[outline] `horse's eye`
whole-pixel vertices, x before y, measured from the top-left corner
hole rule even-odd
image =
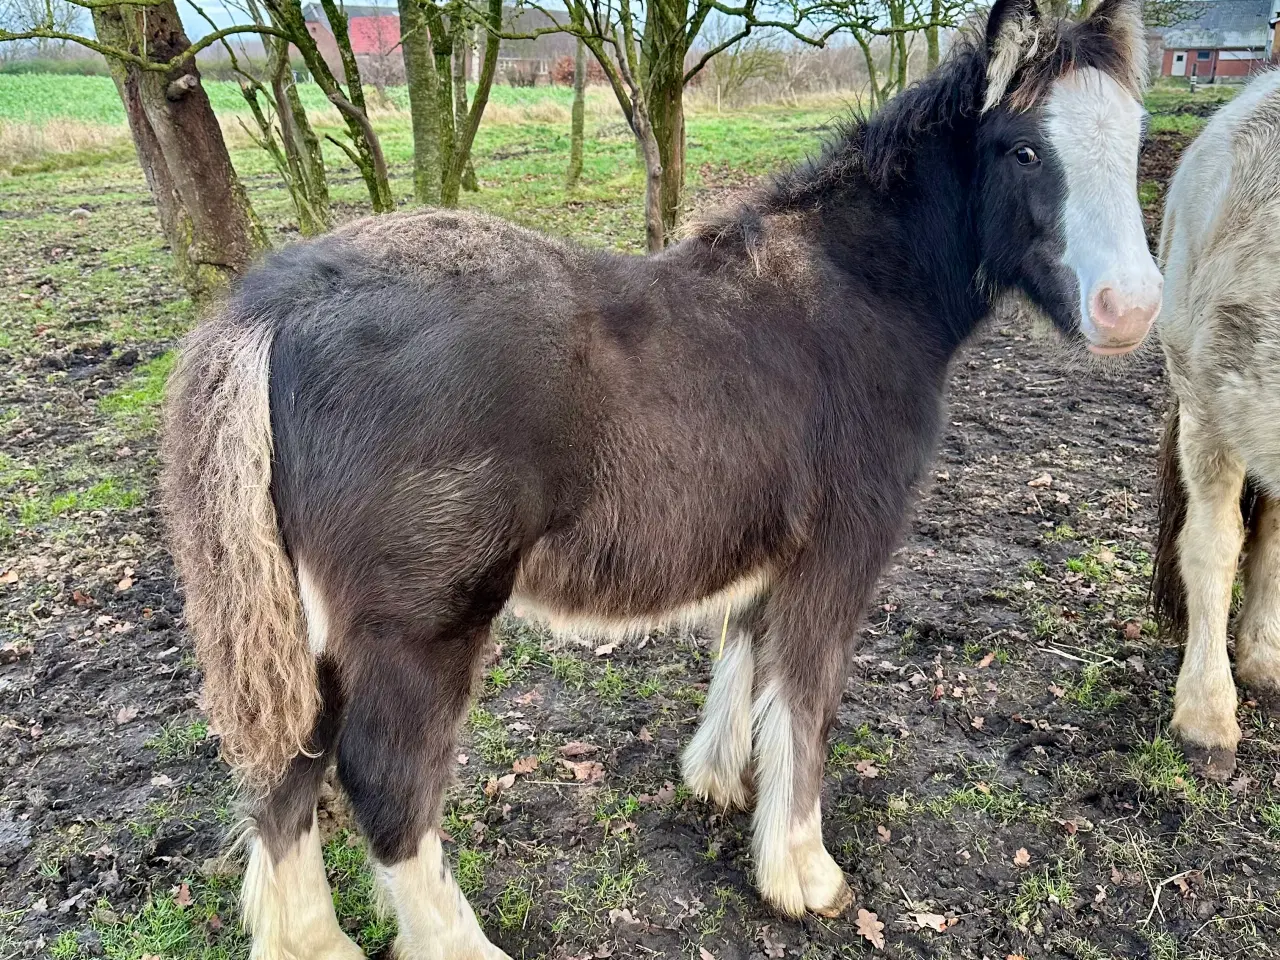
[[[1027,146],[1022,146],[1017,149],[1015,153],[1017,161],[1022,165],[1032,165],[1038,163],[1039,159],[1035,151],[1031,148]]]

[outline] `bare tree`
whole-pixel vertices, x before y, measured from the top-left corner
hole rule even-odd
[[[0,43],[20,43],[43,40],[78,44],[105,54],[124,106],[138,156],[157,206],[161,227],[171,247],[179,277],[196,301],[209,299],[233,277],[243,272],[268,242],[230,162],[221,130],[205,92],[194,59],[197,52],[238,32],[270,33],[269,28],[239,25],[215,31],[194,45],[188,40],[173,0],[144,0],[125,6],[94,0],[79,0],[77,5],[92,10],[94,30],[93,37],[78,35],[57,22],[50,6],[44,19],[23,29],[0,26]]]
[[[289,60],[290,41],[281,36],[262,36],[267,58],[262,76],[255,74],[248,58],[242,60],[224,37],[223,45],[233,70],[239,75],[241,90],[255,123],[256,132],[240,121],[241,126],[252,140],[270,156],[288,191],[297,216],[300,232],[305,236],[318,235],[331,227],[330,201],[322,149],[296,88]],[[256,0],[248,0],[242,11],[260,25],[269,25],[269,20]],[[194,0],[187,0],[215,31],[214,21]]]
[[[637,141],[646,172],[646,234],[649,250],[660,249],[677,221],[681,207],[684,178],[685,132],[683,90],[715,57],[759,29],[779,30],[804,43],[820,47],[839,31],[856,29],[866,38],[879,36],[897,38],[905,52],[905,34],[921,31],[934,22],[912,6],[907,16],[907,0],[816,0],[808,6],[797,0],[769,5],[768,0],[742,0],[737,5],[723,0],[564,0],[564,11],[543,5],[537,0],[525,0],[524,5],[541,12],[550,25],[524,32],[503,31],[505,39],[531,39],[550,32],[565,32],[580,37],[600,64]],[[690,52],[713,13],[730,19],[736,27],[718,44],[707,45],[702,54],[690,63]],[[943,0],[941,26],[951,25],[959,12],[975,0]],[[904,15],[892,16],[889,5],[898,4]]]
[[[718,112],[724,102],[731,102],[750,82],[758,80],[768,81],[780,79],[787,71],[786,56],[780,47],[779,39],[775,33],[757,32],[736,42],[711,58],[704,70],[702,82],[713,87]],[[705,43],[711,47],[721,46],[725,38],[731,35],[732,27],[728,22],[720,20],[706,32]]]
[[[48,28],[57,33],[70,34],[83,28],[86,17],[84,9],[66,0],[0,0],[0,28],[14,33],[33,32],[42,33],[42,28]],[[34,56],[45,57],[62,51],[71,40],[65,39],[53,39],[40,34],[25,43]]]
[[[573,80],[574,97],[572,102],[570,161],[565,184],[569,190],[575,188],[580,180],[583,164],[585,113],[585,91],[587,79],[587,67],[586,46],[579,38],[576,45]]]

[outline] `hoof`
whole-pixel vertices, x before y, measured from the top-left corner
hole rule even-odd
[[[853,904],[854,898],[852,890],[846,881],[830,903],[820,908],[812,908],[812,913],[825,918],[838,918]]]
[[[1214,782],[1223,782],[1231,778],[1236,769],[1236,755],[1234,750],[1218,747],[1204,747],[1184,742],[1182,746],[1184,755],[1196,776]]]

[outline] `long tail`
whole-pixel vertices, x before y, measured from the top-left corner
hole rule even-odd
[[[1156,621],[1162,632],[1180,637],[1185,634],[1187,622],[1184,585],[1180,571],[1178,541],[1186,519],[1187,491],[1181,473],[1179,457],[1179,404],[1175,396],[1166,420],[1165,429],[1158,453],[1158,527],[1152,584],[1152,605]]]
[[[1177,638],[1184,638],[1188,626],[1184,584],[1179,563],[1179,539],[1187,517],[1187,489],[1181,473],[1179,446],[1179,404],[1175,395],[1166,423],[1158,454],[1158,530],[1152,582],[1152,604],[1155,618],[1162,632]],[[1266,495],[1253,477],[1246,477],[1239,504],[1246,540],[1246,550],[1252,542],[1260,520],[1260,507]]]
[[[268,390],[272,331],[261,323],[224,312],[200,325],[184,342],[169,385],[162,445],[162,493],[171,546],[186,598],[186,618],[205,677],[204,701],[226,757],[248,785],[267,786],[279,780],[293,757],[306,750],[320,707],[316,665],[308,646],[295,572],[284,548],[271,491],[273,447]]]

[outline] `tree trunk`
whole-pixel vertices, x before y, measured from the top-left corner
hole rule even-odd
[[[688,48],[686,22],[688,13],[687,0],[664,0],[650,5],[644,31],[643,80],[648,111],[662,166],[660,203],[665,234],[670,235],[679,220],[684,186],[685,124],[683,108],[684,66]]]
[[[294,180],[300,232],[305,236],[313,236],[327,231],[332,224],[326,172],[319,140],[310,124],[294,82],[288,59],[289,44],[281,38],[263,39],[270,46],[272,58],[269,62],[273,97],[279,122],[282,144],[289,171]]]
[[[139,160],[157,205],[162,228],[172,250],[179,278],[194,300],[204,303],[248,268],[254,257],[267,248],[267,240],[232,166],[220,129],[192,57],[175,69],[164,73],[144,70],[116,60],[109,64],[127,115]],[[97,38],[106,44],[164,63],[190,47],[173,0],[145,7],[94,7],[93,17]]]
[[[666,223],[663,201],[665,181],[660,148],[642,98],[636,98],[633,109],[633,129],[643,152],[646,172],[645,214],[647,250],[651,253],[660,252],[665,245]]]
[[[939,65],[940,59],[939,29],[938,22],[941,18],[942,12],[942,0],[931,0],[930,17],[930,25],[926,29],[927,56],[926,67],[928,71],[932,71]]]
[[[455,131],[462,131],[467,123],[468,110],[467,91],[467,57],[470,46],[468,35],[470,31],[460,26],[453,31],[452,71],[455,113]],[[461,183],[462,188],[472,192],[479,189],[471,159],[468,154]]]
[[[583,164],[585,112],[585,92],[587,73],[586,46],[580,38],[576,46],[574,81],[574,95],[571,118],[571,140],[570,161],[566,183],[568,189],[575,189],[581,176]]]
[[[869,77],[869,94],[870,100],[869,109],[872,113],[877,109],[879,102],[879,83],[873,51],[869,40],[860,33],[855,32],[854,36],[863,54]]]
[[[413,182],[415,199],[422,204],[439,204],[441,183],[441,135],[436,70],[426,16],[418,0],[398,0],[402,30],[401,44],[409,96],[414,150]]]
[[[463,178],[469,161],[474,140],[489,97],[496,71],[501,42],[497,34],[501,30],[503,11],[503,0],[488,0],[488,20],[493,29],[487,32],[485,51],[475,96],[464,118],[458,122],[448,164],[444,169],[441,194],[442,204],[447,207],[456,207]],[[458,34],[463,33],[459,25]]]
[[[354,54],[350,54],[351,66],[347,75],[349,99],[321,54],[313,37],[308,32],[300,0],[263,0],[274,22],[287,32],[304,59],[313,79],[339,111],[345,123],[351,144],[329,137],[332,142],[343,150],[360,172],[368,190],[373,211],[378,214],[395,208],[377,135],[368,120],[364,107],[364,98]],[[332,0],[322,0],[343,52],[344,70],[351,47],[345,19]]]

